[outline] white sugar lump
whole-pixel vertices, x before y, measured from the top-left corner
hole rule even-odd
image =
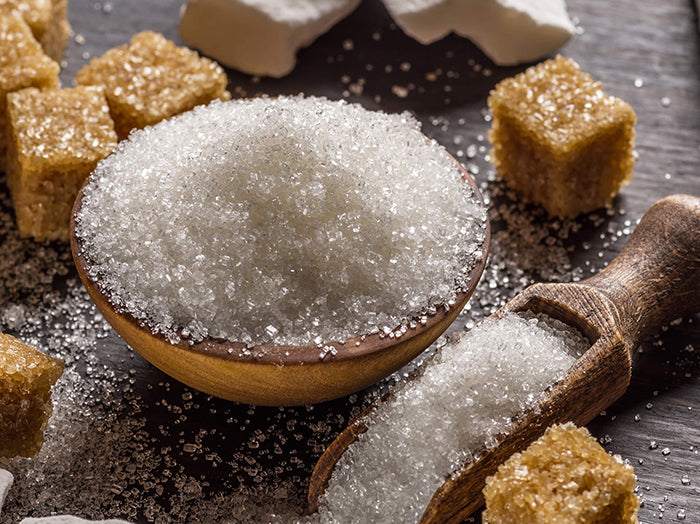
[[[382,0],[394,20],[407,34],[426,45],[438,40],[453,32],[474,42],[497,65],[512,65],[532,61],[551,54],[569,40],[575,29],[567,13],[564,0]]]
[[[179,29],[184,41],[225,65],[250,74],[280,77],[287,75],[295,67],[297,49],[307,46],[355,9],[360,0],[188,0],[182,11]]]
[[[60,515],[56,516],[52,516],[35,518],[26,518],[20,521],[20,524],[130,524],[129,522],[117,519],[97,520],[88,520],[70,515]]]
[[[14,479],[13,475],[8,471],[0,468],[0,516],[2,513],[2,507],[8,492],[12,486]]]
[[[368,429],[340,458],[322,498],[318,517],[321,522],[356,523],[417,522],[434,493],[449,475],[470,462],[483,450],[494,446],[498,435],[508,431],[515,419],[526,411],[537,407],[544,391],[564,377],[568,369],[590,344],[578,331],[543,314],[523,313],[508,313],[501,319],[488,318],[477,327],[446,344],[426,366],[418,378],[404,382],[366,418]]]
[[[453,299],[456,291],[469,285],[467,273],[483,256],[481,249],[486,229],[486,212],[471,187],[462,180],[458,164],[438,144],[422,135],[419,123],[408,114],[391,115],[368,111],[359,106],[312,97],[283,97],[214,103],[131,135],[90,177],[75,227],[94,277],[116,305],[175,341],[181,333],[195,341],[207,336],[236,341],[290,345],[338,341],[379,330],[388,331]]]

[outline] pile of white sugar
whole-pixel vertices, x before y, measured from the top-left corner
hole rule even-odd
[[[357,523],[418,522],[434,493],[449,475],[474,459],[478,453],[495,445],[498,434],[507,432],[517,417],[527,410],[537,408],[545,390],[564,377],[568,369],[591,344],[578,331],[550,317],[525,312],[520,314],[508,313],[500,320],[489,318],[475,328],[445,345],[432,361],[426,364],[420,377],[403,383],[365,419],[368,429],[340,458],[321,501],[321,508],[317,517],[322,522]]]
[[[447,302],[468,284],[466,274],[483,255],[480,248],[486,232],[486,211],[446,150],[420,133],[420,124],[408,114],[393,115],[371,112],[359,106],[319,98],[283,97],[215,103],[135,133],[98,166],[87,184],[75,227],[93,278],[111,298],[112,303],[174,341],[184,335],[194,342],[208,336],[235,341],[289,345],[337,341],[383,329],[392,329]]]

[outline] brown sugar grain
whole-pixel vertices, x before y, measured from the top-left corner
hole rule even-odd
[[[68,239],[70,214],[77,192],[96,164],[114,150],[117,139],[102,88],[78,87],[73,89],[25,89],[8,95],[9,137],[7,159],[7,177],[20,234],[38,239]]]
[[[52,410],[51,397],[51,388],[62,374],[64,365],[62,360],[50,357],[13,337],[0,332],[0,458],[19,456],[31,457],[40,449],[43,442],[43,433]]]
[[[28,24],[34,36],[40,43],[47,55],[57,61],[61,59],[69,37],[71,33],[71,29],[66,17],[67,13],[67,0],[0,0],[0,15],[6,15],[14,12],[20,14]]]
[[[554,217],[572,217],[610,204],[620,188],[629,183],[633,174],[635,113],[627,103],[604,93],[600,82],[595,81],[570,58],[558,56],[499,83],[489,96],[488,103],[493,115],[492,128],[489,133],[493,148],[493,160],[504,181],[527,201],[541,205]]]
[[[95,85],[104,86],[117,133],[120,139],[126,138],[132,129],[138,129],[155,124],[164,119],[189,110],[196,106],[208,103],[216,99],[228,100],[232,95],[226,90],[227,76],[219,65],[189,49],[177,46],[157,33],[146,31],[134,36],[128,44],[110,50],[100,57],[94,59],[77,73],[76,79],[77,85]]]
[[[484,522],[490,524],[544,524],[548,523],[575,524],[614,523],[621,524],[638,523],[639,498],[634,494],[636,481],[632,467],[625,464],[619,456],[610,456],[584,428],[577,428],[571,423],[549,427],[544,435],[521,453],[516,453],[500,466],[497,473],[487,479],[484,494],[487,509],[483,513]]]
[[[39,44],[34,37],[24,19],[16,14],[1,15],[4,5],[0,2],[0,171],[5,171],[5,159],[7,144],[7,94],[26,87],[56,87],[59,82],[59,65],[44,54]]]

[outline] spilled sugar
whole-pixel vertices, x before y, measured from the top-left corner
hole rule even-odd
[[[471,331],[446,344],[416,379],[402,384],[365,419],[369,429],[341,456],[321,502],[320,518],[321,522],[417,522],[435,491],[449,474],[472,460],[485,448],[494,447],[498,435],[507,431],[520,414],[537,406],[545,389],[563,378],[571,365],[591,345],[578,331],[544,315],[507,313],[500,321],[490,318]]]
[[[135,134],[98,168],[87,185],[77,227],[94,276],[116,305],[175,341],[181,332],[195,342],[207,336],[249,343],[300,344],[338,340],[396,326],[454,298],[455,291],[469,285],[467,273],[482,256],[486,212],[468,185],[463,182],[456,162],[437,144],[420,133],[420,124],[408,114],[392,115],[367,111],[359,106],[319,98],[281,97],[210,105]]]

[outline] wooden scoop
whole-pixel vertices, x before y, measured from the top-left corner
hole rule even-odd
[[[445,482],[434,494],[422,516],[420,523],[459,523],[483,504],[482,490],[486,479],[512,454],[522,450],[543,434],[545,429],[552,424],[572,421],[578,425],[586,424],[622,395],[630,382],[632,356],[641,341],[668,321],[700,311],[700,198],[676,194],[663,199],[650,208],[619,255],[599,274],[579,283],[532,285],[493,314],[499,318],[507,311],[527,310],[544,313],[577,328],[588,337],[592,345],[569,370],[566,378],[548,390],[538,412],[528,411],[508,434],[501,435],[498,445],[482,453],[479,459],[469,464],[454,476],[446,476]],[[341,455],[367,428],[363,423],[364,415],[377,406],[372,405],[334,440],[317,463],[311,478],[308,496],[309,511],[316,511],[335,464]]]

